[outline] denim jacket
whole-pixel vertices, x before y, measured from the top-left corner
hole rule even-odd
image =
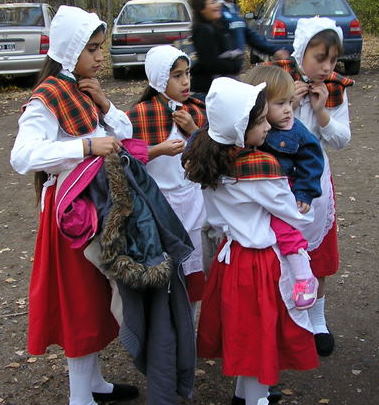
[[[324,168],[324,161],[322,151],[318,139],[296,118],[293,127],[289,130],[281,130],[273,128],[269,131],[264,144],[260,149],[274,155],[278,160],[285,175],[289,177],[293,182],[292,189],[297,201],[301,201],[306,203],[311,204],[313,198],[319,197],[321,193],[320,179]]]

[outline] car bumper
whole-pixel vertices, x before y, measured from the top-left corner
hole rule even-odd
[[[146,54],[152,47],[148,47],[130,48],[123,47],[125,48],[111,48],[110,51],[111,58],[112,68],[118,68],[131,66],[144,65]]]
[[[15,56],[0,56],[0,75],[23,76],[40,72],[45,61],[46,55]]]

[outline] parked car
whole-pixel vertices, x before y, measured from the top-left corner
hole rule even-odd
[[[153,46],[165,44],[170,44],[177,40],[185,38],[190,35],[191,27],[191,10],[186,0],[130,0],[123,7],[118,16],[115,20],[112,32],[112,41],[110,50],[113,73],[114,78],[119,79],[123,77],[125,72],[125,68],[144,64],[146,54]]]
[[[344,37],[344,54],[340,59],[344,64],[346,74],[358,74],[360,70],[362,43],[362,35],[360,23],[351,7],[346,0],[268,0],[254,13],[250,13],[246,15],[249,26],[265,37],[270,43],[280,45],[292,44],[294,39],[294,35],[298,19],[316,16],[328,17],[336,21],[336,24],[342,28]],[[257,59],[266,59],[263,55],[258,54],[256,51],[252,51],[251,56],[252,63],[256,63]]]
[[[21,76],[32,76],[40,71],[45,60],[49,45],[49,35],[50,23],[55,11],[50,5],[43,3],[10,3],[8,4],[0,4],[0,75]]]

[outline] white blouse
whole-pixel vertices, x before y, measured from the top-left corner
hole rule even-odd
[[[15,171],[21,174],[43,170],[51,174],[57,174],[62,171],[72,169],[83,160],[84,155],[82,138],[95,137],[114,136],[119,139],[132,138],[132,125],[126,114],[123,111],[116,109],[112,103],[109,110],[103,117],[106,127],[104,127],[99,124],[94,131],[83,136],[73,136],[67,133],[60,127],[57,119],[51,111],[38,99],[33,99],[28,104],[24,112],[19,119],[19,130],[11,154],[10,162]]]
[[[233,178],[223,177],[219,186],[214,190],[207,188],[203,191],[208,222],[215,229],[226,234],[229,239],[238,241],[243,247],[261,249],[273,246],[276,242],[276,237],[270,226],[271,214],[279,218],[301,231],[305,226],[313,221],[313,209],[303,216],[298,210],[295,198],[289,187],[287,178],[271,180],[241,180],[237,181]]]

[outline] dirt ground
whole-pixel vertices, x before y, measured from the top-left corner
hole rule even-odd
[[[336,339],[336,349],[332,356],[321,359],[320,369],[306,372],[283,372],[280,385],[285,395],[280,404],[312,405],[317,404],[344,405],[374,405],[379,403],[379,303],[378,252],[379,167],[378,150],[379,108],[379,77],[378,52],[373,52],[375,40],[371,39],[366,45],[365,58],[361,74],[354,77],[356,84],[349,92],[352,133],[352,143],[342,151],[331,151],[330,156],[334,170],[337,198],[337,210],[341,255],[340,271],[328,281],[327,317]],[[27,293],[36,227],[37,212],[33,205],[34,199],[32,176],[21,176],[13,172],[9,164],[9,153],[15,138],[20,107],[31,91],[15,87],[12,82],[6,82],[0,92],[0,188],[1,192],[0,225],[0,405],[67,405],[67,369],[62,351],[57,347],[51,347],[46,355],[37,357],[29,356],[25,348],[28,302]],[[233,379],[221,377],[219,362],[200,360],[198,366],[193,405],[228,405],[233,392]],[[140,399],[129,403],[139,405],[146,403],[144,394],[145,378],[135,370],[127,354],[118,343],[114,342],[102,354],[105,375],[109,380],[136,384],[141,390]],[[141,73],[131,75],[125,81],[113,81],[107,71],[102,78],[104,88],[115,104],[124,109],[134,101],[146,84]]]

